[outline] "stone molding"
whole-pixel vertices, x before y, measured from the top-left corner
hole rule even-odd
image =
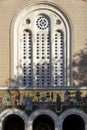
[[[29,130],[32,130],[33,123],[34,119],[40,115],[44,114],[47,115],[48,115],[53,119],[55,127],[55,130],[58,130],[58,125],[57,127],[58,122],[57,124],[58,120],[58,116],[56,115],[57,114],[52,111],[48,109],[39,109],[35,111],[29,116],[28,127]]]
[[[22,118],[25,124],[25,130],[27,126],[28,117],[24,112],[18,109],[12,108],[13,109],[8,109],[4,111],[0,114],[0,130],[2,130],[3,124],[4,119],[10,115],[13,114],[17,115]]]
[[[64,81],[65,85],[66,84],[65,86],[69,86],[72,85],[72,80],[71,76],[72,78],[71,61],[71,57],[72,59],[71,52],[71,47],[73,38],[72,34],[73,36],[73,29],[72,22],[70,18],[66,12],[65,11],[65,10],[60,7],[55,5],[54,3],[46,2],[39,2],[35,3],[36,4],[26,6],[22,11],[15,16],[14,17],[11,24],[11,44],[13,44],[13,47],[15,51],[13,52],[15,52],[14,57],[14,69],[12,68],[10,68],[14,70],[13,79],[17,80],[18,72],[17,68],[18,64],[17,57],[17,51],[19,38],[18,37],[20,31],[19,30],[19,26],[22,20],[23,21],[25,20],[25,16],[28,17],[28,15],[32,13],[33,12],[38,11],[36,10],[40,11],[44,9],[46,11],[45,14],[48,11],[53,13],[57,15],[58,16],[63,19],[63,22],[65,26],[67,34],[65,34],[64,45],[65,43],[64,52],[65,53],[66,53],[66,57],[64,57],[64,61],[66,62],[65,71],[66,69],[67,73],[65,73],[65,78],[66,76],[68,77],[64,79],[68,81]],[[34,89],[33,87],[29,87],[30,89]],[[70,65],[69,69],[66,68],[68,68],[67,66],[69,66]],[[17,85],[13,85],[17,87],[18,87]],[[19,86],[21,87],[22,87],[24,86]],[[67,75],[69,74],[70,76]],[[66,47],[67,45],[67,49]],[[67,51],[67,53],[65,52]],[[50,87],[49,89],[51,89]],[[36,13],[37,15],[37,12]]]
[[[75,114],[81,117],[83,120],[85,124],[85,130],[87,130],[87,114],[81,110],[77,109],[73,108],[75,109],[69,109],[65,111],[59,116],[54,112],[48,109],[40,109],[34,111],[34,113],[33,111],[29,117],[26,115],[26,113],[18,109],[12,108],[13,109],[8,109],[4,111],[0,114],[0,130],[2,130],[3,126],[3,122],[5,118],[12,114],[18,115],[18,116],[22,118],[25,124],[25,130],[33,130],[32,125],[33,127],[33,122],[35,119],[36,118],[40,115],[43,115],[44,114],[49,116],[53,119],[55,127],[55,130],[62,130],[63,122],[67,116],[72,115],[70,114]]]
[[[62,130],[62,126],[64,119],[68,116],[72,114],[75,114],[79,116],[84,120],[85,126],[85,130],[87,130],[87,114],[84,112],[78,109],[74,108],[75,109],[71,108],[73,109],[69,109],[65,111],[60,115],[59,120],[59,126],[61,126],[61,129],[59,130]]]

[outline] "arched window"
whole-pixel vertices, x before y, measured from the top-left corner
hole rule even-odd
[[[70,76],[72,75],[71,70],[71,28],[69,20],[65,13],[61,11],[61,9],[53,5],[46,3],[37,3],[37,4],[30,6],[27,7],[17,16],[14,27],[14,75],[15,77],[18,81],[16,85],[20,87],[21,86],[27,88],[25,87],[32,88],[57,88],[61,86],[70,86],[72,77]]]

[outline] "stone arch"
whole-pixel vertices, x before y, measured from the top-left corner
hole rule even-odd
[[[28,129],[31,130],[32,130],[33,122],[35,119],[36,118],[41,115],[47,115],[52,118],[53,122],[54,120],[55,130],[58,130],[57,122],[58,120],[58,116],[52,111],[48,109],[40,109],[35,111],[29,116],[28,123]]]
[[[26,129],[27,127],[28,116],[22,111],[18,109],[13,109],[15,108],[11,109],[8,109],[4,111],[0,114],[0,129],[2,129],[4,119],[8,117],[10,115],[16,115],[20,117],[24,122],[25,126]]]
[[[17,66],[18,68],[17,55],[17,51],[18,43],[17,43],[19,40],[18,35],[20,31],[18,29],[21,22],[22,20],[24,23],[22,24],[25,24],[25,15],[27,19],[27,17],[29,14],[33,14],[31,13],[37,11],[45,10],[46,11],[45,13],[46,15],[47,10],[49,15],[49,11],[50,12],[58,16],[61,20],[64,25],[64,35],[65,33],[63,40],[64,38],[64,47],[63,52],[65,56],[66,57],[62,57],[64,58],[65,65],[64,63],[65,67],[63,65],[63,69],[67,70],[65,71],[62,70],[64,74],[63,79],[63,83],[65,87],[66,86],[72,86],[72,69],[71,64],[72,56],[71,52],[72,53],[71,49],[72,47],[73,30],[72,23],[69,17],[65,11],[65,10],[60,7],[55,5],[54,3],[46,2],[38,2],[36,3],[35,4],[26,6],[20,13],[13,18],[11,26],[11,43],[15,45],[11,45],[13,46],[12,50],[15,50],[15,53],[13,59],[14,57],[14,75],[13,79],[16,80],[18,75],[17,76],[18,71]],[[14,84],[18,87],[22,85]],[[59,24],[60,24],[60,21],[55,21]],[[34,89],[30,87],[29,87],[28,89]],[[32,29],[32,25],[30,28]],[[59,85],[59,86],[63,86],[63,85]],[[22,89],[24,87],[23,85]],[[51,87],[53,86],[52,84]],[[30,22],[29,20],[28,22]],[[56,85],[58,86],[58,84]],[[32,86],[34,86],[33,84]],[[41,13],[42,15],[42,12]],[[69,66],[71,67],[68,67]],[[19,70],[20,72],[20,69]],[[53,82],[52,83],[53,85]]]
[[[59,122],[58,123],[60,127],[60,130],[62,130],[62,127],[64,119],[69,116],[74,114],[75,115],[79,116],[80,117],[81,117],[85,124],[85,130],[87,130],[87,114],[81,110],[77,109],[69,109],[65,111],[59,116]]]

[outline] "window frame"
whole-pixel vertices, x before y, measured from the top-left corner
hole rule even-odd
[[[17,80],[17,76],[16,78],[17,72],[17,68],[18,64],[17,61],[18,43],[17,45],[18,41],[18,30],[20,22],[20,21],[24,19],[24,17],[33,11],[41,9],[45,9],[49,10],[53,12],[61,17],[65,25],[66,29],[67,32],[65,33],[67,34],[65,44],[66,42],[66,48],[64,48],[66,52],[65,60],[68,60],[64,62],[67,64],[66,65],[65,67],[66,69],[66,85],[61,87],[62,88],[58,87],[54,88],[55,87],[45,88],[46,89],[60,89],[68,86],[72,86],[73,79],[72,76],[73,78],[72,73],[72,36],[73,38],[72,34],[73,35],[72,31],[73,33],[72,25],[71,21],[69,17],[65,11],[66,10],[64,10],[58,6],[54,5],[53,3],[45,2],[46,3],[42,2],[38,2],[38,3],[31,5],[29,5],[22,10],[15,18],[12,30],[13,37],[12,44],[13,42],[14,54],[13,61],[14,59],[13,66],[14,66],[13,69],[15,69],[11,72],[13,72],[13,79],[16,80]],[[36,89],[32,87],[27,88],[25,87],[24,87],[26,89]],[[19,88],[24,88],[20,86],[20,87],[14,84],[14,86],[18,87]],[[43,88],[35,88],[38,89],[45,89]]]

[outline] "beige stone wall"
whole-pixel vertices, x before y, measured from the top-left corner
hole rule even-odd
[[[11,23],[14,17],[24,8],[28,5],[31,4],[36,3],[38,0],[4,0],[0,0],[0,86],[7,86],[13,72],[11,72],[11,70],[13,63],[13,44],[11,41],[11,36],[10,31]],[[60,6],[68,15],[71,20],[73,27],[73,34],[72,41],[73,39],[72,55],[73,55],[81,49],[84,48],[86,42],[87,36],[87,2],[86,2],[82,0],[44,0],[46,1],[54,3],[56,5]],[[39,0],[40,1],[42,1],[43,0]]]

